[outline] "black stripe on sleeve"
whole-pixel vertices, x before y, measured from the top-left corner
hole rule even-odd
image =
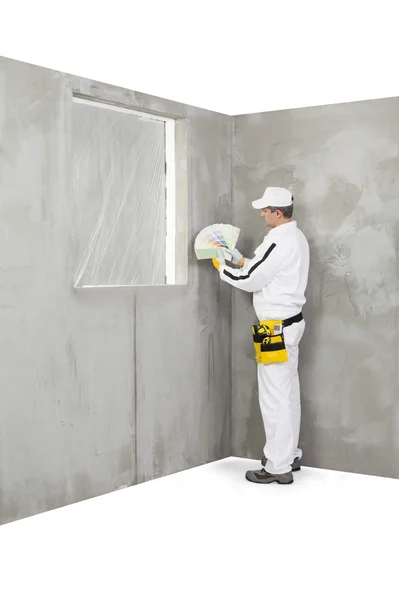
[[[248,274],[244,275],[236,276],[231,273],[224,270],[223,273],[230,278],[236,281],[248,279],[254,271],[257,268],[266,260],[276,246],[276,244],[272,243],[267,250],[261,260],[256,263],[252,266],[248,272]]]

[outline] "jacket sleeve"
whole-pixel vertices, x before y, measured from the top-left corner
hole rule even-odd
[[[244,264],[242,266],[243,269],[248,269],[250,265],[252,259],[244,258]]]
[[[270,243],[263,245],[256,252],[253,259],[245,261],[243,268],[239,269],[235,269],[225,266],[220,269],[220,278],[234,287],[249,292],[254,292],[259,291],[267,285],[275,275],[281,267],[286,255],[286,251],[283,244]]]

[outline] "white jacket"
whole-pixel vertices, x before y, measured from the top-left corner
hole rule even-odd
[[[306,301],[305,294],[308,279],[309,265],[309,245],[303,233],[298,229],[295,220],[272,229],[265,237],[261,245],[256,249],[254,258],[245,260],[243,267],[239,269],[228,267],[223,265],[220,270],[220,278],[236,288],[249,292],[253,292],[253,303],[256,315],[259,320],[274,319],[283,319],[298,315]]]

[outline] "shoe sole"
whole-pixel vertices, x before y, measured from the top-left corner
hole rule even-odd
[[[285,482],[281,481],[280,480],[276,478],[271,481],[265,482],[267,481],[253,481],[255,480],[248,478],[246,475],[246,478],[249,482],[266,485],[268,484],[277,483],[281,485],[289,485],[295,482],[294,481],[293,479],[289,481]]]

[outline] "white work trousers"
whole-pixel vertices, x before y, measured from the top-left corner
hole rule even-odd
[[[305,320],[284,329],[284,337],[288,355],[288,362],[266,365],[258,364],[259,401],[266,437],[266,443],[264,449],[264,454],[267,458],[266,471],[273,474],[283,474],[289,472],[294,458],[302,458],[302,452],[298,447],[301,415],[300,388],[298,373],[298,363],[299,345],[305,329]]]

